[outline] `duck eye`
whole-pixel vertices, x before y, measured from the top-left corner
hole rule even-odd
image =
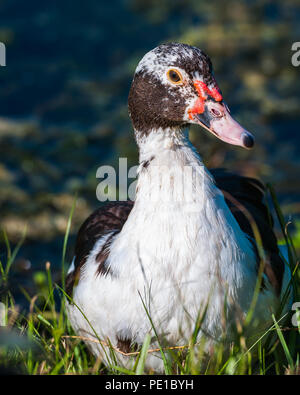
[[[175,84],[179,84],[182,83],[183,80],[181,75],[178,70],[171,69],[167,71],[167,76],[169,80],[170,81]]]

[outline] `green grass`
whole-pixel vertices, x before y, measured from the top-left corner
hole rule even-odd
[[[10,270],[25,238],[25,234],[13,251],[4,230],[3,238],[7,251],[7,262],[0,262],[0,271],[1,301],[6,307],[6,326],[0,329],[0,366],[31,375],[40,374],[45,375],[68,374],[134,374],[157,373],[145,371],[145,362],[149,354],[153,352],[150,345],[151,339],[150,333],[145,338],[141,350],[132,354],[132,368],[126,369],[117,363],[118,349],[110,348],[110,366],[106,367],[89,352],[81,338],[74,333],[67,318],[65,306],[67,296],[64,291],[67,246],[72,218],[75,208],[75,201],[71,209],[62,249],[62,278],[60,284],[54,283],[52,278],[51,263],[46,263],[44,272],[35,273],[34,278],[37,293],[32,297],[23,291],[28,300],[27,312],[19,311],[9,287]],[[205,350],[205,339],[198,340],[198,334],[206,311],[198,319],[191,338],[187,345],[175,347],[167,347],[157,338],[158,347],[155,352],[159,352],[163,361],[165,374],[190,374],[239,375],[294,374],[300,371],[299,363],[300,355],[299,346],[300,318],[298,313],[298,328],[291,325],[291,315],[285,318],[280,311],[273,317],[273,323],[253,341],[247,338],[247,327],[250,322],[258,298],[254,295],[251,310],[242,325],[237,325],[236,340],[227,350],[222,340],[208,356]],[[281,227],[283,240],[288,247],[290,263],[293,274],[292,286],[296,301],[300,301],[299,294],[300,277],[297,254],[293,240],[299,241],[300,229],[292,237],[289,233],[273,189],[269,186],[269,191],[275,211]],[[155,328],[145,303],[141,298],[145,311],[155,335]],[[94,331],[95,342],[102,342]],[[259,291],[260,281],[259,277],[257,289]]]

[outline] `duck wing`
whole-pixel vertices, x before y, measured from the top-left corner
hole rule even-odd
[[[210,169],[210,172],[213,176],[217,186],[223,193],[227,204],[240,227],[249,237],[252,242],[257,253],[253,224],[258,230],[265,253],[266,258],[264,272],[277,293],[280,294],[284,270],[284,263],[280,256],[276,237],[273,229],[274,221],[264,201],[265,195],[265,186],[258,180],[253,178],[241,176],[228,171],[224,169]]]
[[[85,263],[96,242],[107,235],[111,235],[107,239],[101,250],[97,256],[97,260],[99,263],[99,272],[103,270],[106,259],[108,255],[108,250],[104,247],[109,247],[109,243],[111,242],[113,236],[120,232],[129,215],[134,203],[133,201],[125,201],[123,202],[111,202],[95,210],[85,221],[81,226],[78,232],[75,245],[75,249],[74,266],[73,270],[68,273],[66,280],[66,291],[69,296],[71,296],[74,285],[79,278],[81,268]]]

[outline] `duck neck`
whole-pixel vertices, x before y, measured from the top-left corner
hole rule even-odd
[[[248,253],[252,256],[250,244],[247,238],[240,228],[228,207],[222,193],[217,187],[211,175],[204,165],[200,157],[190,142],[187,133],[179,130],[158,130],[152,132],[145,138],[138,141],[140,152],[140,161],[135,203],[133,209],[125,227],[124,232],[129,228],[133,238],[137,239],[141,249],[145,246],[145,250],[150,248],[157,254],[164,254],[167,246],[178,246],[173,250],[181,255],[191,255],[187,257],[182,256],[182,259],[192,259],[193,253],[206,252],[210,250],[208,255],[211,261],[219,261],[221,254],[219,250],[228,245],[228,256],[239,256],[238,249],[243,255]]]
[[[161,210],[185,209],[187,205],[192,204],[197,211],[203,207],[204,193],[205,186],[209,189],[214,186],[213,180],[204,166],[201,158],[188,139],[188,132],[177,129],[170,129],[166,130],[156,130],[151,132],[148,136],[138,140],[140,158],[140,163],[138,171],[138,180],[136,194],[136,204],[148,204],[149,209],[153,208],[157,210],[158,206]]]

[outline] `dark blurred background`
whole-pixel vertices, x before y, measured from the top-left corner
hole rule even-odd
[[[134,70],[139,60],[145,53],[161,43],[169,41],[179,41],[201,47],[213,60],[216,78],[233,113],[240,122],[256,136],[256,147],[250,151],[226,145],[199,129],[191,129],[191,138],[209,167],[220,166],[273,183],[286,218],[292,215],[296,220],[299,212],[300,190],[299,124],[300,120],[300,67],[294,67],[291,62],[293,42],[300,41],[300,0],[230,0],[224,1],[210,0],[164,1],[156,0],[74,1],[0,0],[0,39],[7,47],[7,66],[0,69],[0,226],[5,229],[12,244],[17,243],[27,223],[27,236],[12,270],[17,283],[29,284],[35,272],[42,270],[46,261],[50,261],[55,273],[59,273],[64,235],[70,210],[76,191],[78,198],[72,225],[67,257],[71,259],[75,233],[83,220],[100,204],[96,198],[96,169],[103,164],[117,166],[119,157],[128,157],[129,166],[137,164],[138,155],[127,111],[127,96]],[[2,242],[0,259],[5,260],[5,248]],[[300,228],[298,220],[293,223]]]

